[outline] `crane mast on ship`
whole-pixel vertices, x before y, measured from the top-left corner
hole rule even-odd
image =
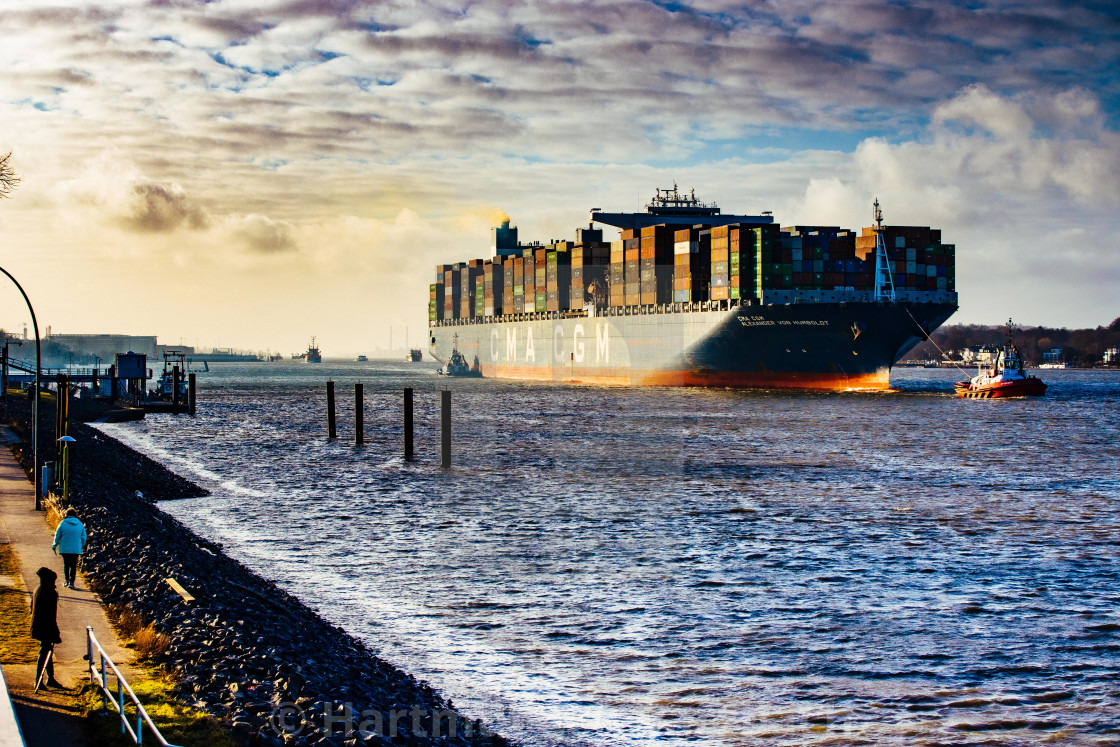
[[[876,302],[884,301],[895,302],[896,296],[890,265],[887,254],[883,232],[882,215],[879,202],[876,196],[873,205],[873,217],[875,221],[876,248],[875,265],[874,298]]]

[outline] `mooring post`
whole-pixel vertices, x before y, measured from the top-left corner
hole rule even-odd
[[[355,384],[355,445],[361,445],[364,443],[364,399],[363,384],[359,382]]]
[[[327,385],[327,408],[328,430],[328,438],[333,439],[337,437],[336,431],[335,408],[334,383],[333,380],[328,380]]]
[[[404,450],[404,458],[410,461],[413,457],[413,388],[404,388],[403,416]]]
[[[197,382],[196,373],[192,372],[188,374],[188,403],[189,415],[193,417],[196,413],[196,390]]]
[[[117,396],[118,379],[116,375],[116,367],[114,363],[108,368],[109,374],[108,374],[110,385],[110,392],[109,396],[110,404],[115,404]]]
[[[177,365],[172,368],[172,401],[173,407],[177,408],[181,403],[180,395],[181,373],[179,368]]]
[[[451,464],[451,390],[441,390],[441,468],[450,468]]]

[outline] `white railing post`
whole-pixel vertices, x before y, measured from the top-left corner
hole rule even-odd
[[[92,633],[92,627],[87,625],[87,652],[86,659],[90,677],[90,683],[93,684],[95,677],[95,666],[93,658],[92,643],[91,637]]]
[[[153,722],[141,703],[115,665],[98,643],[91,629],[87,627],[87,650],[89,650],[91,678],[97,678],[96,666],[93,662],[92,655],[94,647],[101,658],[101,675],[97,683],[107,704],[112,704],[117,711],[120,719],[122,735],[126,733],[135,744],[142,744],[144,724],[146,724],[160,747],[176,747],[167,742]],[[131,725],[130,720],[125,711],[125,693],[137,710],[135,731]],[[110,671],[116,679],[117,691],[115,698],[109,687],[107,677]]]

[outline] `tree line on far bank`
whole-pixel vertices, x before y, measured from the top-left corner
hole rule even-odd
[[[1055,348],[1062,348],[1059,360],[1073,366],[1087,367],[1101,365],[1106,350],[1120,348],[1120,316],[1105,327],[1078,329],[1014,326],[1012,339],[1028,366],[1042,363],[1044,354]],[[909,361],[940,360],[942,356],[938,348],[948,354],[951,360],[960,360],[962,349],[985,345],[1002,345],[1007,335],[1007,326],[971,325],[944,325],[930,336],[936,347],[929,341],[922,342],[904,357]]]

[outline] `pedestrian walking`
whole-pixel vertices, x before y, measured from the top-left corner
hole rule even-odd
[[[45,668],[47,677],[45,685],[52,687],[63,687],[54,677],[53,645],[62,642],[57,622],[57,609],[59,596],[55,584],[58,575],[49,568],[42,567],[37,571],[40,581],[32,597],[32,610],[31,637],[41,643],[36,666],[36,688]]]
[[[87,533],[84,526],[77,516],[77,512],[72,508],[68,508],[64,518],[57,527],[54,537],[52,548],[56,553],[62,555],[64,563],[64,585],[68,588],[74,589],[78,559],[84,550],[87,540]]]

